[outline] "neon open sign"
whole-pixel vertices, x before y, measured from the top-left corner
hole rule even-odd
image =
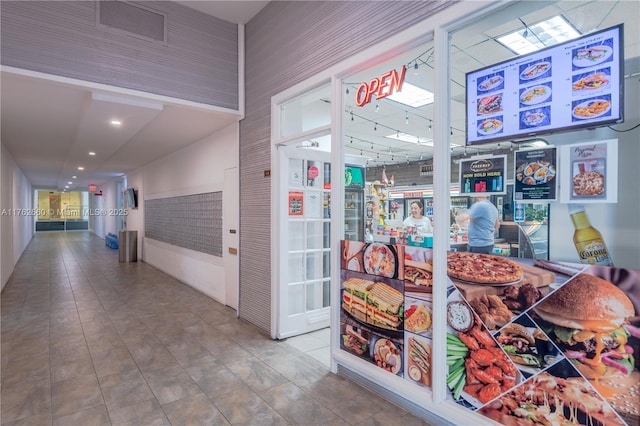
[[[374,78],[369,82],[360,83],[355,96],[356,104],[361,107],[369,103],[373,94],[379,100],[391,95],[395,92],[400,92],[403,84],[406,71],[406,66],[402,66],[399,71],[393,70],[387,72],[379,77]]]

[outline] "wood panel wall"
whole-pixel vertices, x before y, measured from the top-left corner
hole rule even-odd
[[[330,67],[408,27],[421,21],[454,3],[439,1],[377,1],[373,2],[355,1],[336,2],[330,1],[279,1],[270,3],[246,25],[246,115],[240,126],[240,182],[241,186],[240,285],[239,316],[271,334],[271,228],[269,207],[272,201],[269,178],[265,178],[263,172],[270,167],[270,100],[272,96]]]
[[[2,65],[115,86],[238,110],[238,32],[237,25],[199,12],[174,2],[164,1],[144,1],[136,3],[142,7],[166,15],[166,44],[142,38],[98,24],[96,11],[98,1],[0,1]]]

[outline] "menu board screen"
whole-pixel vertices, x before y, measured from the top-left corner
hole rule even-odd
[[[623,24],[589,35],[466,74],[466,93],[467,145],[475,145],[521,137],[526,137],[586,127],[594,127],[621,121],[623,117],[623,42]]]

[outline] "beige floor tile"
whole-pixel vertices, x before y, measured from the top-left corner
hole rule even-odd
[[[102,240],[86,232],[60,233],[36,233],[19,261],[0,298],[1,330],[1,426],[88,425],[247,425],[388,425],[425,426],[422,421],[345,378],[330,373],[324,350],[328,351],[329,329],[323,330],[283,342],[273,340],[261,330],[236,317],[236,312],[143,262],[119,263],[117,250],[108,249]]]
[[[67,379],[51,383],[51,398],[52,414],[54,418],[67,415],[93,407],[104,404],[102,393],[95,373],[89,375],[75,376]]]
[[[201,390],[186,371],[181,367],[171,367],[173,368],[164,369],[145,373],[144,376],[148,384],[156,398],[161,404],[165,404],[171,402],[201,393]]]
[[[205,395],[200,393],[196,395],[166,404],[162,406],[171,423],[177,425],[228,425],[230,424],[216,407]]]

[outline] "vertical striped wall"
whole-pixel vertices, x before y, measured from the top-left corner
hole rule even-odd
[[[154,1],[128,2],[166,15],[166,44],[141,38],[97,24],[96,17],[97,1],[0,1],[1,26],[1,65],[9,66],[152,93],[237,110],[239,106],[238,95],[238,30],[235,24],[204,14],[174,2]]]
[[[271,309],[270,251],[271,237],[270,210],[271,196],[269,178],[263,177],[263,171],[270,168],[270,99],[274,95],[422,20],[454,3],[444,1],[303,1],[279,1],[270,3],[246,25],[246,115],[240,126],[240,183],[241,187],[240,286],[239,316],[270,333]]]

